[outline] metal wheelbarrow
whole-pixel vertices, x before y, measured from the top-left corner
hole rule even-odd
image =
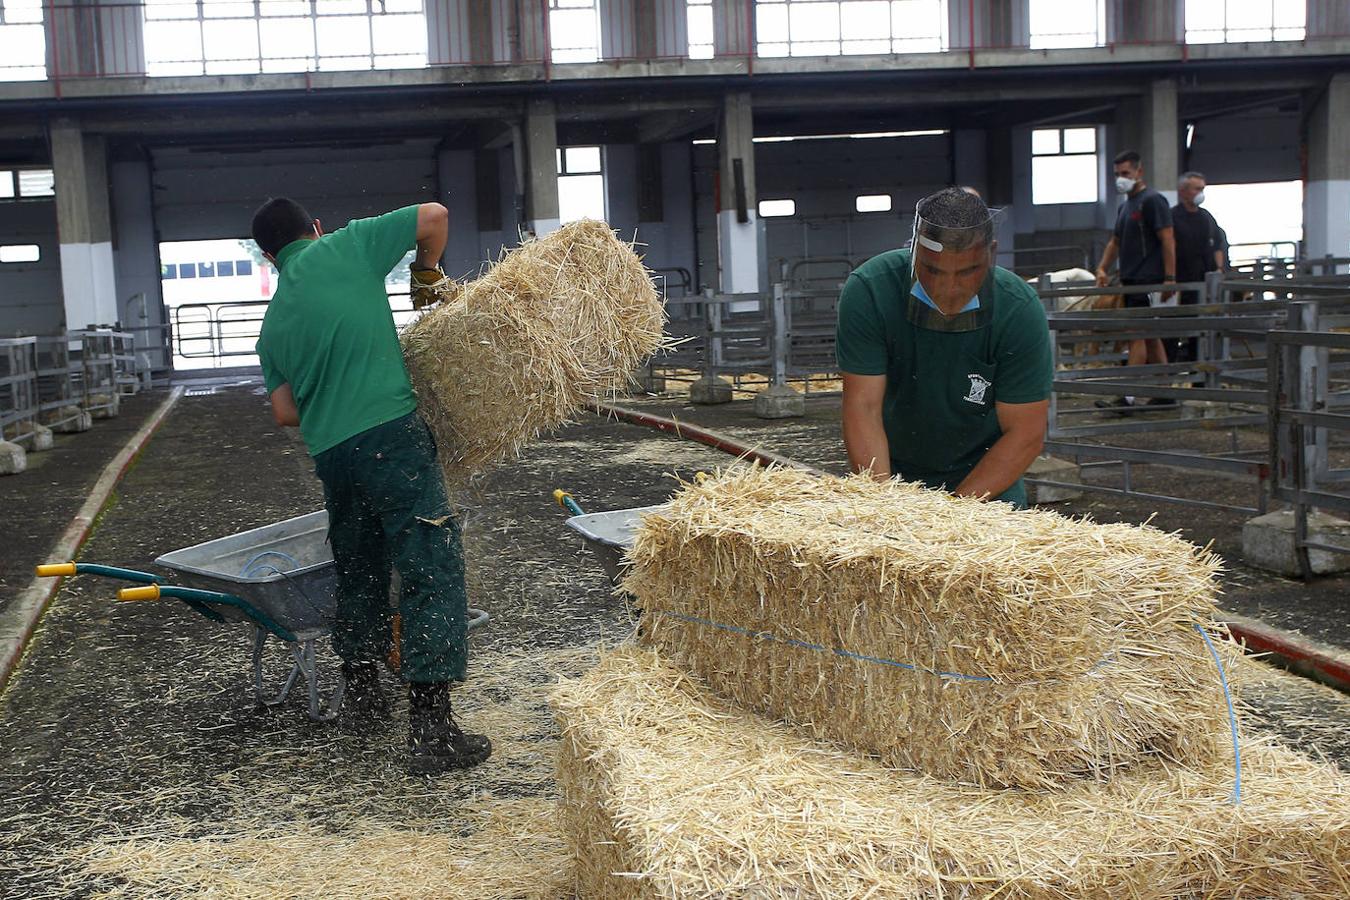
[[[624,558],[626,552],[632,547],[635,534],[642,515],[662,508],[662,504],[587,514],[568,492],[558,489],[553,492],[553,498],[558,505],[571,514],[565,521],[565,525],[582,537],[586,545],[593,551],[616,587],[622,579],[627,563]]]
[[[327,540],[328,514],[322,510],[167,553],[155,559],[155,564],[175,572],[180,585],[169,585],[158,575],[120,567],[72,562],[37,566],[37,575],[47,577],[94,574],[143,585],[118,591],[121,602],[175,598],[215,622],[248,624],[253,630],[251,668],[255,698],[260,705],[271,708],[285,703],[298,678],[305,680],[309,719],[329,722],[338,715],[346,685],[342,677],[326,696],[320,689],[316,664],[317,642],[331,631],[337,604],[337,572]],[[262,667],[265,646],[270,637],[282,641],[292,656],[292,665],[279,689],[270,693],[264,686]],[[489,618],[486,612],[470,608],[469,630],[483,626]]]

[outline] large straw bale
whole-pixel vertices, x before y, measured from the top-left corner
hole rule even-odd
[[[1158,759],[1105,782],[1077,781],[1060,791],[984,790],[885,769],[878,763],[813,742],[804,732],[724,704],[654,652],[628,647],[607,655],[590,675],[560,684],[552,699],[564,735],[558,763],[563,833],[576,859],[577,895],[589,898],[996,898],[1000,900],[1187,897],[1344,898],[1350,890],[1350,779],[1282,747],[1250,739],[1243,744],[1242,803],[1232,806],[1233,754],[1195,769]]]
[[[1216,558],[1179,538],[1148,527],[1095,524],[1045,512],[957,498],[902,482],[878,483],[862,476],[818,478],[796,470],[741,467],[682,490],[668,507],[643,517],[625,585],[645,612],[643,640],[703,677],[714,690],[750,708],[813,727],[817,734],[881,756],[885,762],[946,779],[986,785],[1052,786],[1072,777],[1101,777],[1157,753],[1188,763],[1209,760],[1227,739],[1228,719],[1218,670],[1195,624],[1213,625]]]
[[[663,345],[664,308],[652,280],[630,244],[620,241],[606,223],[584,219],[507,253],[481,277],[462,286],[402,332],[403,350],[422,414],[436,434],[447,482],[454,487],[499,461],[515,456],[528,441],[567,422],[577,411],[624,388],[633,372]]]

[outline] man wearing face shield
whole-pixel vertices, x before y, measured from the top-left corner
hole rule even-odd
[[[1012,273],[994,265],[994,218],[977,194],[950,187],[919,201],[911,249],[892,250],[873,258],[853,272],[842,291],[838,311],[836,355],[844,379],[843,432],[851,467],[880,479],[898,477],[962,495],[999,499],[1021,507],[1028,501],[1021,476],[1042,449],[1053,374],[1050,339],[1042,304],[1032,288]]]

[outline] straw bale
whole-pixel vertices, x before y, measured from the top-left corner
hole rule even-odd
[[[1035,898],[1344,897],[1350,894],[1350,779],[1280,746],[1248,739],[1243,746],[1242,804],[1232,806],[1233,755],[1196,769],[1159,759],[1105,782],[1077,781],[1060,791],[985,790],[886,769],[878,763],[813,742],[804,732],[725,704],[653,651],[627,647],[607,655],[590,675],[561,684],[551,698],[564,736],[558,762],[563,832],[576,861],[577,895],[592,898]]]
[[[507,253],[481,277],[463,285],[403,331],[403,352],[423,416],[435,432],[447,481],[454,488],[485,468],[518,454],[522,447],[541,433],[565,424],[575,412],[624,389],[631,375],[663,344],[664,309],[650,276],[630,244],[620,241],[605,222],[582,220]]]
[[[701,676],[715,691],[747,707],[812,727],[817,734],[940,778],[984,785],[1052,786],[1072,777],[1101,777],[1155,753],[1193,764],[1213,758],[1228,739],[1227,710],[1217,669],[1194,623],[1213,627],[1216,557],[1176,537],[1148,527],[1094,524],[1047,512],[959,498],[900,482],[878,483],[862,476],[818,478],[795,470],[742,467],[683,489],[668,506],[643,518],[625,585],[645,612],[642,639]],[[1235,652],[1228,642],[1215,640],[1225,654]]]

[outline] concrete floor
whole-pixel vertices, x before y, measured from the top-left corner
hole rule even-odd
[[[463,833],[469,813],[511,802],[550,803],[555,790],[551,775],[556,733],[544,698],[550,681],[585,669],[596,644],[620,642],[631,630],[631,620],[590,554],[564,527],[549,492],[564,486],[592,511],[661,502],[676,486],[667,473],[685,477],[729,462],[723,454],[655,431],[588,416],[489,476],[463,503],[471,604],[490,610],[494,621],[475,640],[469,682],[456,696],[465,721],[487,730],[498,744],[493,759],[476,771],[427,781],[402,775],[402,711],[386,732],[357,734],[307,721],[298,702],[270,713],[255,710],[247,682],[247,633],[204,620],[178,603],[113,603],[113,584],[87,577],[65,581],[17,676],[0,700],[0,895],[19,897],[93,896],[103,891],[164,897],[164,884],[106,864],[109,848],[127,837],[152,838],[183,853],[179,841],[245,833],[272,822],[284,829],[312,825],[339,837],[388,820],[421,833]],[[251,385],[184,397],[123,482],[81,555],[84,560],[144,566],[164,551],[309,511],[322,503],[319,485],[295,435],[272,425],[259,387]],[[1350,768],[1350,697],[1263,666],[1260,681],[1247,693],[1256,708],[1244,723]],[[811,462],[838,469],[837,414],[824,399],[813,402],[809,418],[770,426],[747,417],[744,404],[691,414]],[[79,496],[73,489],[44,508],[44,516],[60,518]]]

